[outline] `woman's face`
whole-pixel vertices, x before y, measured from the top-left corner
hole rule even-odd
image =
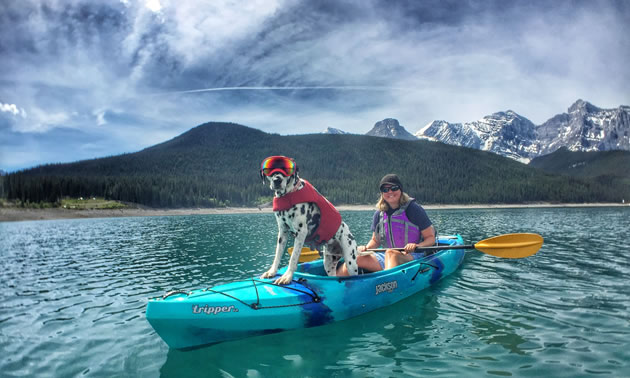
[[[381,189],[381,193],[383,198],[393,210],[399,207],[400,199],[402,193],[399,187],[390,185],[384,185]],[[382,191],[386,189],[390,189],[386,192]],[[398,190],[392,190],[396,188]]]

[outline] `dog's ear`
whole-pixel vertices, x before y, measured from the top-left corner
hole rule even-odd
[[[299,168],[296,162],[292,159],[294,163],[295,167],[295,170],[293,174],[294,180],[294,185],[298,185],[299,179],[298,175],[299,171]]]
[[[259,175],[262,181],[262,184],[265,185],[265,176],[263,174],[262,170],[263,169],[259,170]]]

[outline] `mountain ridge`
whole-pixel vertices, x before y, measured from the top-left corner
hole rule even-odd
[[[395,118],[387,118],[378,122],[365,135],[411,140],[414,138],[488,151],[525,163],[529,162],[533,159],[553,152],[563,146],[572,151],[591,151],[630,150],[630,106],[622,105],[612,109],[603,109],[579,98],[563,113],[555,115],[540,125],[536,125],[528,119],[512,110],[495,112],[476,121],[461,123],[451,123],[445,120],[433,120],[411,135]]]
[[[551,153],[564,146],[573,151],[591,151],[630,150],[630,107],[622,105],[613,109],[602,109],[586,101],[579,99],[569,107],[566,113],[557,114],[542,124],[537,126],[526,118],[510,110],[494,113],[479,120],[462,124],[454,124],[443,121],[435,121],[417,131],[415,136],[445,143],[472,147],[496,153],[526,163],[537,157]],[[493,124],[494,128],[486,128],[487,124]]]
[[[315,185],[319,191],[335,204],[374,204],[378,198],[377,183],[384,174],[393,172],[401,175],[406,191],[424,203],[440,204],[558,202],[617,202],[620,192],[630,199],[630,189],[614,180],[605,184],[589,178],[574,178],[549,174],[537,169],[489,152],[420,140],[404,140],[357,135],[334,135],[316,134],[281,136],[238,124],[209,122],[198,126],[170,140],[134,153],[70,163],[45,165],[2,176],[3,191],[7,198],[32,203],[55,202],[66,196],[77,197],[95,196],[154,207],[190,207],[253,206],[271,201],[272,193],[262,182],[258,174],[260,162],[270,155],[285,155],[295,158],[301,175]]]

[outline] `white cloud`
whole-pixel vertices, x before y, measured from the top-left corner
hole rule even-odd
[[[96,122],[98,126],[102,126],[106,124],[107,124],[107,120],[105,119],[106,111],[104,110],[99,110],[95,112],[94,115],[96,118]]]
[[[23,118],[24,118],[28,117],[24,109],[18,107],[17,105],[13,104],[8,104],[0,103],[0,112],[4,112],[12,114],[14,116],[19,116]]]
[[[165,27],[167,31],[164,36],[164,40],[185,65],[202,63],[207,57],[223,48],[235,47],[241,39],[251,37],[261,30],[261,25],[283,6],[284,0],[261,0],[234,2],[233,0],[217,0],[196,2],[173,0],[168,0],[164,2],[162,13],[165,17]]]
[[[13,123],[12,128],[13,131],[21,133],[45,133],[59,127],[68,127],[72,117],[67,112],[59,111],[53,112],[44,110],[40,108],[31,108],[29,111],[29,117],[21,120],[17,120]]]
[[[159,0],[145,0],[145,6],[149,9],[154,12],[160,12],[162,8],[162,6]]]

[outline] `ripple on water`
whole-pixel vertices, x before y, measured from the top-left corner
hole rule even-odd
[[[147,323],[144,314],[147,299],[175,288],[185,290],[210,286],[260,274],[271,263],[276,235],[275,222],[271,214],[68,220],[0,223],[0,279],[6,289],[0,292],[0,351],[0,371],[7,375],[102,376],[198,376],[200,371],[211,376],[326,376],[330,375],[391,376],[445,375],[450,376],[492,375],[503,376],[582,376],[592,374],[626,376],[630,369],[628,314],[630,303],[630,255],[625,244],[630,238],[630,209],[605,208],[601,209],[534,209],[434,210],[428,211],[441,234],[460,232],[469,243],[509,232],[537,232],[545,236],[545,245],[535,257],[518,260],[497,259],[478,252],[468,252],[462,269],[425,291],[380,311],[328,326],[234,341],[186,352],[169,350]],[[343,217],[361,244],[368,240],[372,212],[343,212]]]

